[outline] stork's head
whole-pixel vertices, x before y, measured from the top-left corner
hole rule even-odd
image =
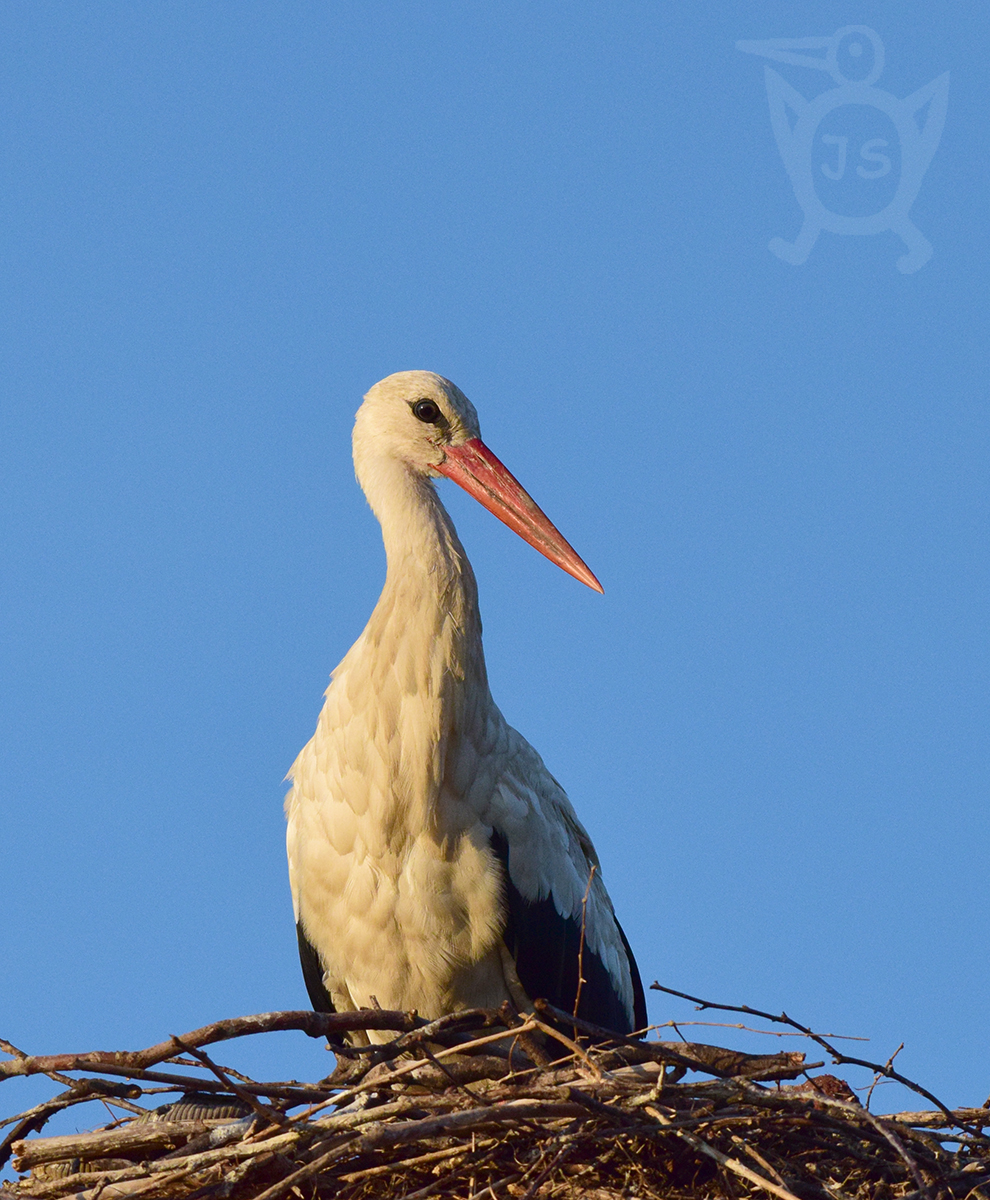
[[[367,457],[387,456],[402,461],[413,469],[429,476],[435,476],[449,446],[461,444],[480,435],[477,413],[469,400],[452,382],[434,373],[425,371],[406,371],[390,375],[371,388],[357,414],[354,432],[354,452],[356,462]]]
[[[452,479],[531,545],[570,574],[599,592],[603,590],[597,579],[510,472],[482,442],[476,410],[466,396],[451,381],[428,371],[406,371],[387,376],[367,393],[356,417],[353,439],[354,459],[358,477],[370,499],[376,482],[398,469],[425,480],[442,475]]]

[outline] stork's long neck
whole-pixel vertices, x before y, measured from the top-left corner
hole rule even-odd
[[[334,690],[343,686],[351,712],[363,711],[368,736],[387,765],[388,793],[381,802],[427,815],[434,810],[449,755],[457,752],[457,739],[479,721],[487,720],[491,702],[484,661],[475,577],[451,521],[430,481],[398,464],[386,463],[361,472],[360,481],[381,524],[387,559],[387,575],[382,594],[363,633],[335,674]]]
[[[389,464],[391,469],[377,471],[370,480],[361,479],[369,501],[381,525],[387,560],[386,583],[369,625],[395,625],[395,647],[401,654],[435,654],[437,647],[432,644],[439,636],[451,670],[478,665],[484,671],[476,580],[452,522],[431,481],[399,464]]]

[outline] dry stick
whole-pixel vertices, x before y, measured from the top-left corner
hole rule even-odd
[[[86,1159],[112,1157],[160,1149],[172,1149],[178,1140],[195,1136],[218,1129],[235,1122],[219,1119],[195,1120],[132,1122],[113,1128],[50,1137],[28,1139],[20,1143],[17,1152],[18,1170],[29,1169],[41,1164],[76,1158]]]
[[[229,1077],[243,1084],[253,1084],[255,1081],[250,1077],[228,1066],[222,1068]],[[189,1065],[197,1068],[200,1064],[196,1062],[191,1062]],[[172,1061],[180,1062],[182,1060],[176,1059]]]
[[[879,1073],[875,1073],[874,1078],[869,1087],[866,1098],[864,1102],[864,1107],[869,1110],[872,1095],[879,1081],[882,1077]],[[892,1067],[894,1060],[904,1047],[903,1041],[890,1057],[885,1065],[885,1070],[889,1072]]]
[[[462,1131],[487,1124],[504,1124],[533,1117],[572,1117],[581,1113],[581,1107],[574,1104],[537,1101],[513,1101],[496,1109],[486,1108],[470,1110],[403,1123],[397,1126],[384,1126],[356,1139],[345,1137],[323,1155],[270,1188],[254,1200],[273,1200],[301,1179],[321,1170],[342,1153],[357,1155],[435,1136],[450,1136]],[[369,1122],[385,1112],[380,1109],[371,1111],[366,1118]]]
[[[300,1140],[299,1134],[291,1131],[276,1136],[264,1143],[231,1145],[194,1154],[187,1158],[150,1160],[132,1167],[89,1173],[79,1173],[46,1183],[34,1185],[31,1190],[32,1200],[81,1189],[102,1180],[106,1184],[143,1178],[147,1173],[170,1178],[179,1172],[190,1173],[235,1159],[267,1155],[289,1147]]]
[[[8,1125],[14,1125],[21,1124],[51,1115],[65,1107],[70,1107],[77,1103],[82,1103],[95,1098],[91,1096],[78,1096],[70,1089],[45,1102],[7,1118],[0,1119],[0,1129]]]
[[[199,1168],[189,1168],[174,1173],[165,1179],[159,1176],[148,1178],[137,1177],[129,1181],[123,1181],[117,1184],[97,1185],[89,1190],[74,1194],[74,1200],[115,1200],[119,1197],[140,1195],[158,1188],[164,1185],[173,1186],[175,1182],[196,1173]]]
[[[166,1084],[160,1091],[224,1091],[223,1085],[208,1079],[154,1071],[140,1067],[106,1061],[97,1065],[103,1073],[148,1082]],[[256,1094],[272,1096],[302,1103],[329,1096],[334,1089],[309,1085],[295,1085],[283,1082],[259,1084],[247,1079],[243,1086]],[[151,1094],[152,1090],[114,1083],[101,1079],[66,1079],[72,1093],[78,1093],[79,1089],[88,1088],[92,1094],[79,1095],[80,1101],[111,1097],[140,1096]],[[147,1110],[118,1099],[110,1101],[139,1115],[143,1115]],[[55,1074],[43,1069],[31,1070],[24,1074],[46,1074],[52,1078],[59,1079]],[[84,1063],[79,1066],[65,1069],[91,1070],[93,1065]],[[0,1080],[13,1074],[2,1075],[2,1070],[7,1064],[0,1062]],[[42,1064],[45,1060],[38,1058],[30,1061]],[[54,1100],[59,1100],[69,1096],[67,1092]],[[112,1052],[96,1052],[110,1057]],[[123,1052],[120,1057],[130,1057],[129,1052]],[[87,1056],[49,1056],[80,1058]],[[12,1118],[0,1124],[7,1124]]]
[[[482,1200],[487,1195],[491,1196],[493,1200],[497,1200],[496,1189],[500,1189],[518,1181],[522,1178],[522,1174],[517,1171],[510,1174],[493,1183],[488,1185],[481,1191],[472,1195],[471,1200]]]
[[[960,1189],[963,1200],[969,1200],[973,1198],[977,1200],[987,1200],[983,1190],[990,1181],[990,1175],[977,1176],[973,1175],[965,1175],[961,1172],[950,1178],[956,1182],[964,1182],[966,1190]],[[914,1191],[902,1196],[898,1200],[925,1200],[924,1196],[918,1191]],[[951,1198],[954,1194],[950,1187],[948,1194]]]
[[[250,1174],[264,1164],[265,1159],[248,1159],[225,1173],[219,1181],[212,1183],[208,1183],[186,1197],[186,1200],[205,1200],[206,1197],[215,1195],[229,1197],[237,1186]]]
[[[693,1149],[711,1158],[720,1165],[761,1188],[785,1200],[799,1200],[793,1193],[758,1174],[740,1162],[725,1155],[694,1135],[682,1129],[673,1129],[674,1134],[687,1142]],[[652,1106],[647,1106],[645,1111],[655,1118],[661,1126],[668,1126],[672,1122]]]
[[[419,1200],[437,1193],[448,1186],[457,1176],[467,1170],[476,1170],[492,1158],[498,1149],[497,1144],[493,1149],[489,1150],[478,1159],[466,1164],[458,1164],[436,1181],[411,1193],[406,1193],[397,1200]]]
[[[204,1151],[238,1142],[248,1145],[252,1140],[249,1130],[253,1123],[253,1117],[239,1119],[192,1138],[181,1147],[160,1156],[160,1161],[182,1159],[187,1159]],[[268,1125],[267,1129],[271,1131],[272,1127]]]
[[[501,1019],[505,1026],[513,1030],[515,1038],[509,1050],[508,1055],[510,1066],[517,1043],[539,1070],[549,1069],[551,1065],[551,1060],[538,1043],[519,1027],[523,1024],[523,1019],[515,1009],[508,999],[500,1005],[498,1012]]]
[[[255,1197],[254,1200],[275,1200],[290,1190],[303,1180],[318,1173],[334,1159],[339,1153],[341,1147],[336,1147],[328,1152],[290,1174]]]
[[[474,1009],[450,1013],[422,1025],[410,1033],[401,1034],[387,1043],[364,1047],[354,1047],[355,1051],[373,1056],[376,1061],[384,1061],[396,1057],[407,1050],[426,1041],[437,1040],[438,1035],[456,1031],[458,1027],[471,1028],[486,1028],[493,1024],[502,1023],[501,1015],[494,1011]]]
[[[348,1102],[364,1092],[381,1090],[421,1067],[423,1061],[415,1060],[399,1067],[384,1077],[369,1082],[363,1081],[337,1093],[331,1098],[311,1106],[301,1117],[307,1118],[330,1104],[337,1106]],[[437,1051],[435,1057],[439,1059],[474,1048],[517,1036],[520,1032],[525,1032],[536,1029],[535,1018],[531,1018],[518,1028],[474,1039],[464,1044]]]
[[[888,1142],[906,1165],[918,1190],[918,1194],[930,1199],[930,1191],[921,1173],[916,1161],[908,1151],[886,1119],[881,1120],[859,1104],[840,1100],[818,1093],[813,1097],[800,1097],[813,1104],[840,1110],[849,1119],[867,1123]],[[905,1130],[911,1133],[930,1149],[920,1134],[915,1134],[908,1125]],[[980,1144],[985,1145],[987,1140],[980,1137]],[[753,1089],[747,1086],[745,1090],[752,1093]]]
[[[538,1029],[546,1035],[555,1039],[567,1048],[571,1053],[582,1061],[593,1073],[599,1079],[604,1079],[605,1075],[598,1065],[594,1063],[585,1051],[574,1041],[560,1031],[532,1016],[527,1019],[532,1021]]]
[[[256,1114],[264,1118],[274,1125],[283,1126],[288,1122],[285,1114],[261,1102],[230,1079],[226,1072],[203,1051],[185,1045],[180,1038],[173,1035],[173,1041],[184,1051],[193,1055],[201,1064],[209,1069],[217,1078],[224,1085]]]
[[[567,1097],[586,1108],[592,1113],[606,1120],[611,1124],[621,1126],[628,1130],[631,1124],[641,1124],[639,1118],[615,1105],[610,1105],[583,1093],[576,1087],[570,1087],[566,1089]]]
[[[660,1043],[649,1044],[638,1038],[617,1033],[604,1027],[574,1016],[558,1008],[545,999],[537,998],[533,1003],[536,1011],[556,1021],[575,1025],[579,1032],[584,1033],[598,1042],[615,1044],[617,1046],[627,1046],[641,1052],[648,1052],[653,1048],[664,1045]]]
[[[622,1047],[627,1047],[646,1057],[644,1061],[663,1061],[671,1065],[704,1072],[726,1079],[738,1077],[745,1065],[754,1069],[761,1063],[764,1067],[760,1077],[777,1079],[792,1078],[823,1063],[808,1064],[801,1053],[787,1052],[771,1055],[751,1055],[697,1043],[645,1042],[637,1038],[621,1035],[582,1019],[573,1017],[542,998],[534,1001],[534,1009],[556,1021],[576,1025],[578,1030],[599,1042],[610,1042]],[[778,1070],[769,1069],[779,1063]]]
[[[905,1125],[936,1129],[954,1126],[964,1127],[968,1125],[990,1125],[990,1109],[961,1108],[953,1111],[950,1115],[952,1119],[947,1122],[942,1112],[931,1111],[905,1112],[890,1115],[885,1119]],[[986,1141],[985,1136],[981,1140]]]
[[[118,1084],[99,1079],[71,1080],[72,1085],[69,1089],[42,1103],[12,1117],[0,1120],[0,1128],[20,1122],[26,1122],[77,1104],[101,1100],[108,1101],[139,1116],[148,1110],[129,1102],[146,1094],[145,1090],[134,1085]]]
[[[742,1148],[742,1150],[748,1154],[765,1170],[775,1177],[776,1181],[782,1186],[786,1187],[786,1181],[782,1175],[753,1147],[748,1144],[741,1136],[734,1134],[731,1137],[733,1142]]]
[[[555,1100],[537,1100],[521,1099],[504,1102],[498,1106],[457,1111],[438,1117],[429,1117],[396,1125],[384,1126],[365,1135],[349,1147],[355,1153],[364,1153],[435,1136],[447,1136],[491,1124],[500,1125],[537,1118],[571,1118],[584,1115],[585,1109],[583,1105]]]
[[[298,1134],[297,1142],[308,1140],[325,1143],[329,1137],[350,1131],[363,1124],[375,1123],[422,1107],[415,1100],[405,1099],[357,1112],[335,1116],[320,1122],[304,1125],[298,1122],[298,1118],[291,1118],[290,1122]],[[217,1145],[217,1131],[189,1143],[180,1149],[164,1156],[159,1161],[170,1158],[178,1159],[210,1149]],[[239,1139],[242,1147],[270,1141],[274,1137],[278,1137],[280,1146],[284,1143],[283,1128],[269,1125]],[[234,1126],[239,1122],[232,1122],[226,1127],[235,1133]],[[238,1138],[233,1136],[225,1139],[223,1145]]]
[[[495,1158],[498,1151],[498,1145],[478,1158],[474,1159],[470,1162],[456,1165],[434,1183],[402,1196],[398,1200],[420,1200],[425,1197],[440,1194],[446,1194],[446,1189],[456,1178],[468,1171],[475,1172]],[[472,1174],[470,1185],[473,1189],[474,1174]]]
[[[394,1125],[385,1125],[360,1137],[341,1142],[312,1162],[288,1176],[259,1195],[253,1200],[275,1200],[301,1180],[320,1171],[342,1153],[357,1155],[439,1135],[447,1136],[488,1124],[502,1124],[531,1117],[573,1117],[582,1113],[582,1107],[572,1103],[533,1101],[511,1101],[496,1108],[488,1107],[463,1111]]]
[[[739,1012],[759,1017],[776,1023],[785,1024],[797,1030],[822,1047],[832,1056],[836,1065],[858,1065],[896,1081],[928,1099],[945,1114],[951,1117],[951,1110],[925,1088],[890,1068],[883,1067],[876,1063],[844,1055],[833,1046],[822,1036],[789,1017],[785,1012],[776,1015],[746,1006],[726,1005],[708,1001],[665,987],[654,981],[650,990],[656,990],[682,998],[698,1005],[701,1010],[710,1008],[725,1011]],[[975,1130],[967,1129],[971,1134]]]
[[[56,1113],[74,1105],[100,1099],[141,1115],[148,1111],[124,1098],[143,1095],[143,1090],[132,1085],[116,1084],[100,1079],[85,1080],[70,1080],[71,1088],[50,1100],[0,1123],[0,1127],[11,1123],[12,1128],[0,1143],[0,1167],[4,1166],[10,1157],[14,1143],[43,1128],[49,1118]]]
[[[589,872],[588,881],[581,904],[581,917],[580,936],[578,954],[578,975],[577,986],[572,1016],[576,1020],[578,1013],[582,988],[585,981],[583,974],[583,960],[586,932],[587,905],[593,880],[597,867],[594,863]],[[575,1039],[578,1033],[575,1028]]]
[[[813,1102],[836,1108],[850,1115],[866,1121],[870,1125],[891,1145],[906,1164],[919,1191],[926,1197],[930,1196],[929,1190],[914,1159],[908,1152],[896,1134],[877,1118],[860,1105],[838,1100],[822,1095],[817,1095]]]
[[[576,1147],[572,1145],[559,1147],[557,1152],[553,1159],[537,1176],[529,1186],[521,1200],[532,1200],[543,1183],[574,1151]]]
[[[490,1102],[472,1092],[466,1083],[459,1082],[454,1074],[444,1062],[439,1061],[435,1054],[424,1044],[421,1048],[429,1061],[439,1068],[448,1081],[451,1087],[464,1095],[474,1104],[481,1104],[490,1105]]]
[[[372,1010],[328,1014],[306,1011],[271,1012],[218,1021],[183,1035],[182,1040],[185,1045],[199,1047],[217,1042],[260,1033],[289,1030],[298,1030],[312,1037],[330,1037],[360,1030],[392,1030],[402,1033],[411,1032],[427,1023],[413,1013]],[[0,1081],[6,1078],[63,1071],[122,1066],[143,1069],[174,1057],[174,1043],[171,1039],[136,1052],[101,1051],[43,1056],[28,1056],[0,1039],[0,1048],[14,1055],[10,1061],[0,1062]]]
[[[69,1088],[73,1087],[76,1082],[63,1074],[58,1073],[57,1065],[53,1064],[41,1067],[38,1072],[11,1072],[15,1074],[22,1073],[43,1073],[54,1081],[60,1083]],[[31,1062],[31,1057],[8,1041],[0,1037],[0,1049],[14,1056],[14,1061],[18,1064]],[[0,1069],[7,1065],[0,1063]],[[4,1078],[0,1072],[0,1079]]]
[[[746,1025],[740,1022],[735,1023],[707,1021],[679,1021],[669,1020],[662,1023],[649,1026],[647,1032],[669,1027],[680,1032],[680,1027],[706,1027],[732,1029],[780,1039],[802,1037],[807,1036],[800,1032],[771,1030]],[[833,1033],[827,1033],[819,1036],[835,1039],[866,1042],[870,1041],[870,1037],[855,1035],[841,1035]]]
[[[55,1074],[57,1070],[87,1070],[97,1067],[108,1074],[163,1083],[176,1089],[216,1091],[222,1088],[237,1091],[229,1082],[225,1084],[162,1072],[150,1072],[148,1066],[175,1057],[175,1040],[190,1054],[198,1046],[262,1032],[297,1029],[311,1036],[323,1036],[360,1029],[394,1029],[416,1037],[417,1030],[429,1035],[454,1025],[480,1021],[488,1025],[497,1017],[488,1010],[471,1010],[446,1016],[433,1022],[423,1022],[413,1014],[364,1009],[358,1013],[328,1014],[294,1011],[266,1013],[215,1022],[176,1039],[135,1052],[96,1052],[32,1057],[1,1038],[0,1048],[14,1056],[10,1063],[0,1062],[0,1079],[45,1073],[75,1092],[84,1087],[97,1092],[97,1082],[76,1080]],[[282,1087],[245,1084],[242,1091],[303,1102],[328,1099],[332,1093],[327,1089]],[[8,1160],[12,1143],[33,1130],[25,1124],[17,1127],[0,1145],[0,1167]],[[39,1111],[34,1121],[57,1110],[45,1107]],[[105,1081],[99,1081],[108,1093],[118,1086]],[[122,1103],[122,1107],[133,1109],[137,1107]]]
[[[132,1168],[88,1173],[78,1173],[40,1184],[33,1181],[30,1192],[32,1200],[40,1198],[71,1196],[76,1200],[108,1194],[107,1189],[114,1187],[120,1195],[127,1186],[146,1186],[149,1181],[149,1176],[143,1165],[136,1165]],[[194,1166],[168,1175],[156,1174],[150,1177],[157,1185],[163,1181],[169,1183],[174,1176],[187,1176],[203,1168]]]
[[[227,1089],[215,1080],[150,1070],[129,1066],[104,1063],[99,1067],[102,1073],[148,1082],[166,1084],[165,1091],[196,1091],[223,1092]],[[282,1083],[261,1084],[253,1083],[243,1085],[245,1090],[257,1095],[265,1095],[302,1103],[326,1098],[332,1095],[334,1089],[327,1087],[293,1086]],[[74,1085],[88,1084],[96,1081],[90,1080],[69,1080]],[[106,1083],[108,1088],[118,1086],[105,1081],[99,1081]],[[91,1099],[103,1097],[95,1094]]]
[[[392,1172],[398,1166],[405,1168],[433,1163],[473,1152],[468,1147],[456,1146],[450,1148],[434,1151],[416,1156],[390,1160],[390,1162],[334,1177],[341,1183],[350,1183]],[[482,1144],[487,1147],[490,1143],[486,1142]]]

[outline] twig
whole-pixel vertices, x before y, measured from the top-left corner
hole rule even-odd
[[[968,1126],[990,1126],[990,1109],[982,1108],[961,1108],[949,1113],[947,1119],[944,1111],[929,1111],[905,1112],[888,1115],[885,1119],[896,1123],[927,1128],[943,1128],[953,1126],[964,1128]],[[987,1140],[985,1136],[981,1136],[982,1142]]]
[[[573,1154],[576,1147],[573,1143],[558,1148],[557,1152],[551,1161],[536,1177],[529,1186],[521,1200],[533,1200],[543,1183],[564,1161]]]
[[[336,1147],[329,1151],[285,1177],[261,1193],[254,1200],[275,1200],[289,1191],[305,1179],[317,1174],[338,1155],[340,1149]]]
[[[679,1021],[669,1020],[657,1025],[650,1026],[647,1032],[668,1027],[678,1029],[682,1026],[687,1027],[705,1027],[733,1029],[776,1038],[805,1037],[804,1033],[796,1031],[780,1030],[771,1030],[754,1027],[739,1023],[704,1021]],[[838,1040],[844,1040],[868,1042],[868,1037],[856,1035],[841,1035],[833,1033],[821,1034],[821,1036]]]
[[[454,1180],[468,1170],[475,1170],[483,1166],[493,1158],[496,1150],[490,1150],[479,1158],[473,1159],[470,1163],[458,1164],[435,1182],[410,1193],[403,1194],[398,1200],[425,1200],[427,1196],[432,1196],[448,1188]]]
[[[0,1122],[0,1127],[11,1123],[12,1128],[0,1143],[0,1167],[4,1166],[10,1157],[14,1143],[41,1129],[52,1115],[69,1107],[100,1098],[137,1114],[143,1114],[145,1110],[130,1102],[129,1098],[142,1096],[142,1089],[130,1085],[116,1084],[100,1079],[71,1080],[69,1089],[51,1100],[15,1117]]]
[[[880,1080],[883,1076],[876,1072],[869,1088],[864,1103],[864,1108],[869,1109],[872,1096],[875,1089]],[[885,1065],[885,1070],[889,1072],[892,1067],[894,1060],[904,1047],[903,1041],[890,1057]]]
[[[592,864],[589,873],[587,885],[581,903],[581,918],[577,970],[577,985],[572,1017],[576,1020],[579,1009],[582,988],[585,982],[583,975],[583,959],[586,935],[587,905],[593,881],[597,868],[597,864]],[[575,1038],[578,1033],[575,1029]]]
[[[459,1091],[474,1104],[487,1104],[488,1102],[475,1094],[465,1084],[458,1080],[447,1064],[438,1059],[428,1046],[424,1045],[422,1049],[428,1061],[435,1065],[447,1079],[452,1087]]]
[[[697,1043],[645,1042],[639,1039],[618,1034],[579,1018],[574,1018],[542,999],[534,1001],[535,1010],[559,1023],[575,1024],[580,1031],[599,1043],[621,1046],[640,1056],[640,1061],[661,1061],[690,1070],[701,1070],[722,1078],[732,1078],[745,1073],[749,1078],[779,1079],[792,1078],[816,1064],[806,1064],[803,1054],[788,1052],[772,1055],[751,1055]]]
[[[442,1040],[445,1035],[462,1030],[482,1028],[502,1022],[500,1014],[489,1010],[462,1010],[422,1024],[411,1032],[401,1035],[386,1043],[353,1049],[372,1055],[376,1061],[385,1061],[396,1057],[426,1041]]]
[[[895,1150],[907,1166],[918,1189],[926,1198],[930,1196],[928,1188],[913,1157],[909,1154],[901,1141],[889,1126],[860,1105],[819,1094],[814,1097],[814,1103],[820,1103],[828,1107],[840,1109],[855,1119],[863,1120],[874,1128]]]
[[[127,1154],[174,1148],[178,1141],[232,1123],[228,1120],[212,1120],[133,1122],[115,1129],[32,1139],[22,1142],[16,1163],[16,1170],[30,1169],[38,1165],[78,1158],[86,1159],[118,1156]]]
[[[825,1076],[818,1091],[760,1086],[755,1080],[795,1074],[803,1054],[750,1055],[689,1043],[646,1042],[614,1033],[538,1002],[533,1016],[479,1010],[424,1022],[413,1014],[397,1014],[406,1027],[389,1042],[362,1049],[352,1064],[363,1077],[325,1080],[315,1087],[290,1081],[259,1083],[217,1063],[183,1038],[161,1044],[163,1068],[135,1067],[132,1054],[107,1055],[98,1079],[78,1079],[54,1101],[10,1119],[14,1127],[31,1118],[39,1125],[83,1091],[99,1103],[101,1089],[126,1090],[137,1099],[158,1090],[225,1091],[269,1119],[277,1111],[285,1124],[260,1126],[253,1116],[175,1121],[163,1112],[150,1121],[119,1122],[94,1133],[17,1140],[18,1167],[36,1172],[16,1185],[0,1185],[0,1200],[283,1200],[321,1195],[356,1200],[378,1195],[503,1197],[507,1189],[533,1200],[537,1192],[580,1194],[634,1189],[645,1197],[667,1196],[674,1177],[682,1200],[721,1200],[757,1189],[779,1200],[818,1195],[823,1200],[911,1191],[911,1200],[990,1200],[990,1137],[971,1133],[990,1124],[990,1108],[875,1116],[854,1101],[834,1098]],[[502,1047],[535,1033],[544,1049],[540,1064],[516,1072]],[[704,1073],[706,1078],[677,1083],[671,1065]],[[416,1057],[397,1061],[399,1044]],[[169,1064],[196,1068],[181,1076]],[[128,1076],[119,1083],[106,1079],[119,1071]]]
[[[496,1200],[497,1196],[497,1191],[518,1181],[523,1177],[521,1173],[517,1171],[505,1176],[493,1183],[488,1185],[480,1192],[475,1193],[470,1200],[483,1200],[487,1196],[492,1197],[492,1200]]]
[[[732,1141],[751,1157],[765,1170],[771,1174],[779,1185],[786,1188],[786,1181],[780,1173],[772,1165],[769,1161],[739,1135],[732,1135]]]
[[[569,1038],[563,1033],[533,1016],[529,1019],[534,1023],[535,1027],[547,1036],[556,1040],[582,1061],[587,1068],[599,1079],[604,1078],[604,1074],[599,1066],[593,1062],[585,1051],[573,1040]]]
[[[220,1066],[214,1062],[204,1051],[184,1045],[181,1039],[173,1035],[173,1041],[184,1051],[191,1054],[203,1065],[207,1067],[226,1088],[258,1115],[278,1126],[284,1126],[287,1121],[285,1114],[276,1109],[262,1103],[248,1091],[232,1080]]]
[[[211,1079],[138,1068],[130,1066],[105,1063],[98,1067],[102,1073],[148,1082],[165,1084],[164,1090],[177,1092],[192,1091],[223,1092],[227,1089],[217,1081]],[[293,1085],[280,1083],[262,1084],[245,1082],[242,1087],[256,1095],[263,1095],[285,1099],[297,1104],[329,1097],[334,1090],[330,1087]],[[74,1087],[93,1082],[90,1080],[70,1080]],[[108,1088],[125,1085],[108,1084]]]
[[[470,1153],[472,1149],[464,1146],[456,1146],[415,1156],[402,1158],[354,1172],[338,1176],[340,1182],[351,1183],[393,1172],[397,1163],[404,1168],[435,1163]],[[491,1143],[487,1141],[482,1144],[488,1147]]]
[[[337,1093],[330,1099],[312,1106],[304,1116],[311,1116],[328,1105],[340,1106],[370,1090],[379,1090],[399,1080],[423,1066],[421,1061],[413,1061],[402,1065],[387,1075],[371,1081],[362,1081],[354,1086]],[[439,1059],[486,1045],[514,1037],[519,1033],[535,1029],[534,1020],[529,1020],[521,1027],[473,1039],[463,1044],[437,1051],[435,1057]]]
[[[682,998],[698,1005],[700,1010],[709,1009],[738,1012],[756,1016],[776,1023],[785,1024],[799,1031],[828,1052],[836,1065],[858,1065],[899,1083],[929,1100],[947,1116],[951,1116],[951,1110],[929,1091],[891,1068],[886,1068],[874,1062],[844,1055],[822,1036],[789,1017],[786,1012],[776,1015],[747,1006],[725,1005],[704,1000],[663,986],[655,981],[651,986],[651,990],[656,990]]]
[[[183,1035],[181,1041],[187,1047],[198,1047],[254,1034],[297,1029],[312,1037],[327,1037],[360,1030],[391,1030],[409,1032],[428,1023],[410,1013],[361,1010],[354,1012],[328,1014],[304,1011],[273,1012],[222,1020]],[[78,1054],[63,1054],[44,1056],[30,1056],[0,1041],[0,1046],[16,1057],[0,1063],[0,1080],[20,1076],[123,1066],[144,1069],[167,1060],[174,1055],[174,1039],[135,1052],[116,1052],[97,1051]]]
[[[552,1062],[543,1047],[522,1028],[523,1019],[508,1000],[502,1003],[498,1011],[501,1019],[507,1028],[511,1028],[515,1036],[509,1049],[508,1056],[511,1065],[514,1057],[517,1044],[526,1056],[540,1069],[548,1069]]]
[[[682,1139],[694,1149],[711,1158],[722,1166],[766,1191],[770,1192],[783,1200],[799,1200],[793,1193],[758,1174],[737,1160],[723,1154],[696,1136],[682,1129],[673,1129],[673,1133]],[[670,1120],[652,1106],[647,1106],[646,1111],[662,1125],[670,1125]]]

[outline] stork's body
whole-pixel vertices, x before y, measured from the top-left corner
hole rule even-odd
[[[584,964],[578,1014],[626,1032],[646,1024],[642,989],[631,953],[612,911],[592,845],[563,791],[531,746],[504,719],[488,691],[474,574],[432,482],[437,473],[451,475],[555,561],[596,587],[597,581],[525,494],[491,497],[510,477],[479,441],[475,410],[453,384],[427,372],[404,372],[375,385],[358,414],[354,440],[356,474],[382,526],[388,565],[385,587],[367,626],[335,672],[315,733],[289,772],[294,784],[287,800],[289,868],[306,982],[315,1008],[342,1011],[378,1004],[435,1017],[464,1007],[527,1004],[540,995],[570,1012],[575,1006],[579,953]]]

